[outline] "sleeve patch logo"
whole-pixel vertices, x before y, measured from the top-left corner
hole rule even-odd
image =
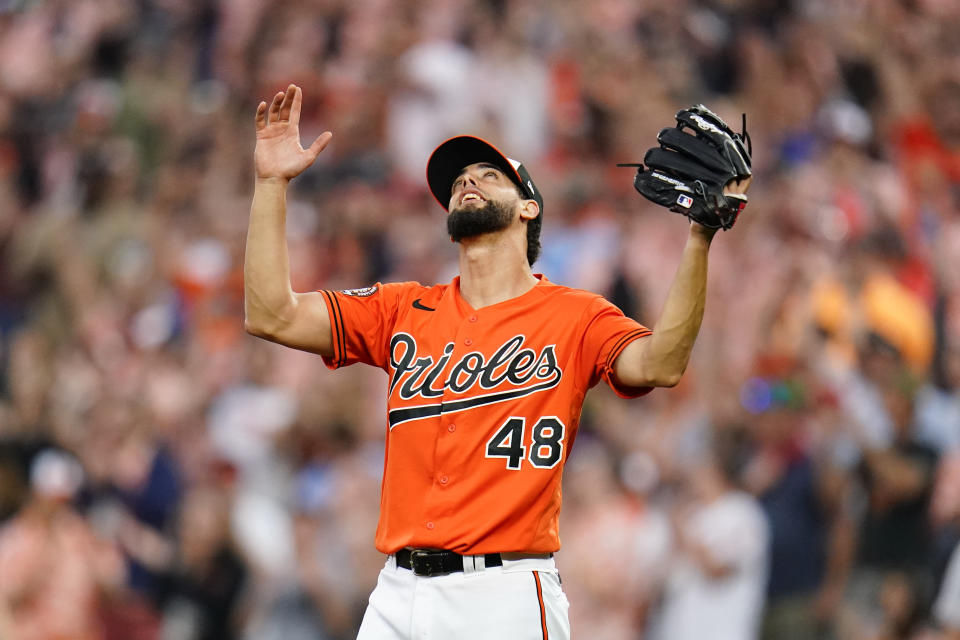
[[[677,198],[676,203],[680,206],[688,209],[692,206],[693,202],[692,198],[686,195],[681,194]]]
[[[356,297],[367,297],[373,295],[377,290],[377,285],[367,287],[354,289],[345,289],[340,291],[340,293]]]

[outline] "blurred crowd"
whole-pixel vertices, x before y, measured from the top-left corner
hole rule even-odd
[[[456,254],[423,178],[428,153],[451,134],[479,134],[525,162],[545,195],[544,252],[534,269],[561,283],[602,293],[642,322],[653,325],[685,240],[685,219],[642,200],[617,162],[638,162],[679,108],[703,101],[738,128],[743,111],[753,143],[755,178],[745,216],[714,241],[706,317],[690,368],[680,385],[629,403],[598,387],[588,398],[565,476],[559,565],[577,639],[954,640],[960,637],[960,25],[960,5],[947,0],[594,0],[0,0],[0,638],[7,640],[352,639],[384,558],[373,548],[383,454],[385,375],[360,366],[329,374],[318,357],[258,341],[243,332],[242,257],[252,182],[253,114],[257,104],[294,81],[304,88],[304,142],[330,128],[334,142],[290,189],[288,231],[294,289],[361,287],[378,281],[448,282],[456,271]]]

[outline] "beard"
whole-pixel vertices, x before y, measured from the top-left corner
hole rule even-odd
[[[513,220],[513,212],[507,203],[493,200],[489,200],[480,206],[461,207],[450,212],[447,219],[448,233],[453,241],[458,242],[465,238],[469,238],[506,229]]]

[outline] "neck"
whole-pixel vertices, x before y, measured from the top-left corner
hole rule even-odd
[[[538,281],[527,262],[525,245],[521,246],[505,231],[462,240],[460,244],[460,293],[466,302],[476,309],[498,303],[524,294],[536,285]]]
[[[710,504],[723,497],[732,491],[733,491],[733,487],[721,482],[715,482],[704,489],[701,498],[702,502],[706,504]]]
[[[53,500],[35,498],[30,502],[28,502],[22,512],[25,518],[31,520],[37,524],[46,525],[50,524],[62,509],[62,506]]]

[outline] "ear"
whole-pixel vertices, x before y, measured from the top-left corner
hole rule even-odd
[[[523,220],[531,220],[537,217],[540,213],[540,209],[538,203],[534,200],[531,199],[527,200],[523,200],[520,215]]]

